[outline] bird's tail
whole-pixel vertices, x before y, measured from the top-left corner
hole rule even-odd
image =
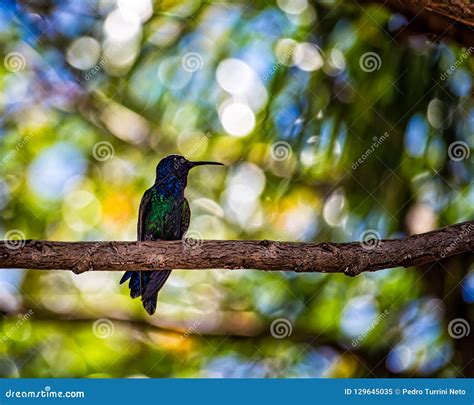
[[[143,305],[147,312],[152,316],[156,310],[157,302],[157,296],[160,289],[161,289],[171,273],[171,270],[162,270],[160,271],[144,272],[128,271],[125,273],[120,282],[121,284],[130,279],[129,285],[130,291],[130,297],[135,298],[141,296]]]

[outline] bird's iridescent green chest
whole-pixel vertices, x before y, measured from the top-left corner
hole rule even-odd
[[[171,196],[165,196],[153,190],[146,208],[146,212],[143,225],[145,233],[145,238],[149,240],[158,239],[172,240],[181,238],[182,234],[183,204],[185,200]]]
[[[175,203],[173,197],[166,197],[153,193],[148,204],[145,225],[148,230],[156,231],[161,232],[166,225],[167,220],[172,213],[175,208]]]

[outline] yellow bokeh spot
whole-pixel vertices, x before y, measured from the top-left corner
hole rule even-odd
[[[109,193],[104,199],[102,203],[103,213],[104,211],[104,220],[107,222],[112,222],[120,224],[126,223],[136,216],[135,212],[134,214],[132,197],[126,194],[122,193]]]
[[[187,353],[192,352],[195,347],[195,343],[193,337],[188,334],[189,333],[183,332],[182,334],[178,333],[164,332],[150,332],[149,335],[152,340],[160,349],[180,353]]]

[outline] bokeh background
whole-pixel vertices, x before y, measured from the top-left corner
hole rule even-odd
[[[192,173],[187,191],[192,211],[189,235],[198,241],[204,239],[274,239],[288,241],[345,241],[400,237],[474,218],[473,159],[474,110],[472,80],[474,65],[472,48],[447,40],[435,43],[423,35],[398,36],[397,31],[407,23],[406,18],[379,5],[359,5],[354,2],[262,1],[71,1],[2,2],[0,9],[0,110],[0,232],[4,239],[33,238],[64,241],[95,240],[135,240],[138,204],[144,190],[153,183],[156,163],[167,154],[178,153],[189,158],[224,161],[226,169],[201,167]],[[0,377],[295,377],[474,376],[472,327],[474,294],[473,256],[466,254],[416,268],[386,270],[351,278],[342,275],[275,273],[252,271],[175,271],[160,294],[157,315],[150,317],[119,283],[120,273],[96,272],[76,276],[66,271],[0,270]]]

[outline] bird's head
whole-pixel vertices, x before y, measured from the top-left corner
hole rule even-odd
[[[203,165],[223,165],[222,163],[207,161],[199,161],[195,162],[187,160],[186,158],[180,155],[170,155],[161,160],[158,165],[156,169],[156,182],[158,183],[166,181],[169,179],[176,179],[182,183],[185,187],[188,173],[192,168]]]

